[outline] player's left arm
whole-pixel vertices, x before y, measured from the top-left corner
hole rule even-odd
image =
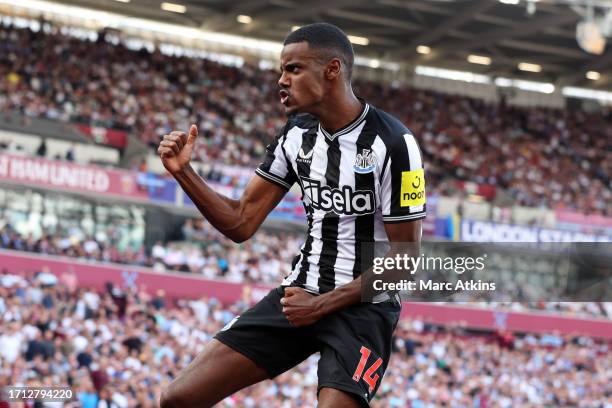
[[[298,287],[291,287],[285,288],[285,295],[281,300],[283,311],[290,323],[294,326],[304,326],[312,324],[327,315],[362,302],[362,281],[374,272],[370,269],[348,284],[319,296],[315,296]],[[416,220],[399,223],[385,224],[385,229],[391,244],[415,243],[420,244],[422,225],[422,220]]]

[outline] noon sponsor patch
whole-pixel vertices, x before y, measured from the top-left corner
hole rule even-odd
[[[425,188],[425,181],[423,169],[419,169],[415,170],[407,171],[402,172],[400,196],[400,207],[418,206],[426,203]]]

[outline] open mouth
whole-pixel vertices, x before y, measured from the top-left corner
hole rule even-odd
[[[285,105],[287,102],[290,96],[289,92],[288,91],[283,89],[279,91],[280,101],[280,103]]]

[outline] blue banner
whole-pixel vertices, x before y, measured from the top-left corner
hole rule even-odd
[[[459,235],[450,233],[460,241],[475,242],[507,242],[511,243],[524,242],[533,242],[537,243],[554,242],[612,242],[612,237],[601,235],[584,233],[577,231],[572,231],[505,224],[483,221],[474,221],[462,219],[459,223]]]

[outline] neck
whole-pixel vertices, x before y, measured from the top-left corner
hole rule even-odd
[[[332,92],[320,106],[315,115],[319,120],[323,128],[327,131],[332,134],[339,130],[357,118],[361,113],[363,108],[362,104],[353,93],[352,89],[349,85],[336,92]]]

